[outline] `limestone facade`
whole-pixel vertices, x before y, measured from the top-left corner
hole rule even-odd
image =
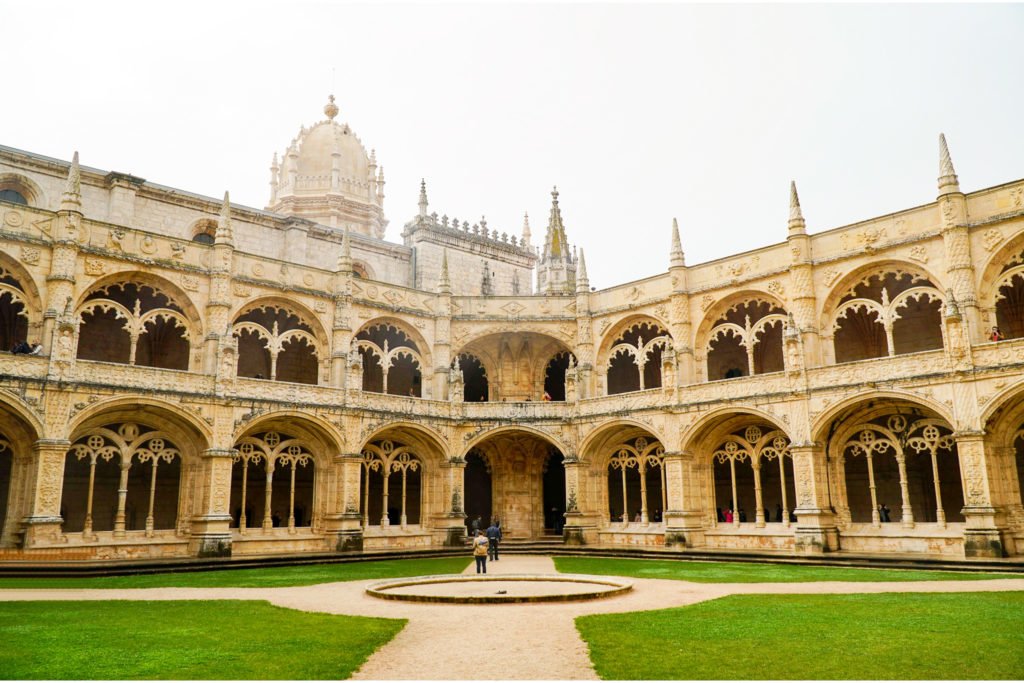
[[[677,226],[666,232],[665,274],[591,292],[583,252],[570,253],[555,194],[545,244],[538,255],[527,230],[515,236],[432,213],[422,186],[418,211],[405,225],[402,245],[384,241],[383,172],[329,103],[326,121],[304,130],[272,170],[271,210],[249,209],[142,180],[0,146],[0,348],[39,342],[38,354],[0,353],[0,559],[54,560],[346,551],[459,543],[470,519],[499,517],[508,537],[532,538],[559,531],[567,543],[823,552],[912,553],[954,557],[1024,555],[1024,180],[963,194],[942,139],[938,199],[931,204],[809,235],[794,186],[783,243],[688,267]]]

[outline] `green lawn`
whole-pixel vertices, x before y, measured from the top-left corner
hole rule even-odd
[[[1024,592],[1007,593],[984,593],[840,595],[751,595],[731,596],[686,607],[655,611],[578,617],[575,623],[588,645],[598,675],[608,679],[1024,679]]]
[[[76,602],[0,602],[0,678],[11,679],[347,679],[374,651],[394,637],[404,627],[405,620],[343,616],[304,612],[276,607],[262,601]]]
[[[0,588],[137,588],[160,587],[272,587],[309,585],[331,582],[437,574],[460,573],[473,561],[470,557],[387,560],[250,569],[231,569],[208,571],[101,577],[61,578],[0,577]]]
[[[732,562],[709,562],[678,560],[616,559],[577,557],[555,557],[554,561],[558,572],[569,573],[624,576],[639,578],[670,579],[707,583],[846,581],[867,582],[876,581],[961,580],[976,580],[1002,578],[1024,578],[1024,574],[1010,574],[884,569],[871,569]]]

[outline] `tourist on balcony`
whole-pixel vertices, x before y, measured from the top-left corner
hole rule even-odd
[[[38,356],[42,355],[43,348],[40,343],[36,343],[28,353],[28,355]]]
[[[993,326],[991,330],[990,337],[990,341],[996,342],[1005,339],[998,326]]]

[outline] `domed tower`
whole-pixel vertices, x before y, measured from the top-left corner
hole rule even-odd
[[[354,232],[379,239],[383,238],[387,220],[383,213],[384,187],[383,168],[378,169],[374,151],[369,154],[347,123],[335,122],[339,110],[332,94],[323,110],[328,118],[309,127],[302,127],[281,158],[275,153],[271,169],[271,196],[267,209],[279,214],[297,216],[340,230],[347,228]]]

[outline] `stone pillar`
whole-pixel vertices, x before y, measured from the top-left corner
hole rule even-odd
[[[359,552],[363,550],[363,531],[360,510],[362,457],[360,453],[341,453],[333,457],[328,504],[328,510],[325,521],[325,533],[335,538],[335,550],[339,552]]]
[[[230,530],[231,516],[229,512],[233,458],[236,450],[228,448],[213,448],[203,451],[201,461],[199,478],[201,513],[192,520],[189,552],[199,557],[229,557],[231,553],[232,536]]]
[[[568,545],[584,545],[587,541],[587,529],[593,529],[597,524],[587,494],[586,480],[587,476],[587,465],[574,455],[566,454],[563,459],[563,466],[565,470],[565,489],[566,493],[565,510],[565,524],[563,528],[563,540]]]
[[[665,452],[664,457],[665,475],[667,491],[667,508],[664,514],[665,526],[665,546],[694,547],[704,545],[704,533],[702,516],[700,508],[699,479],[694,455],[686,452]]]
[[[839,537],[829,495],[828,466],[824,449],[816,442],[791,446],[797,500],[795,511],[798,519],[795,534],[795,551],[810,554],[823,553],[839,549]]]
[[[446,493],[444,526],[446,546],[460,547],[464,545],[466,534],[465,521],[466,517],[464,504],[465,500],[465,473],[466,461],[458,456],[453,456],[441,465],[441,473],[445,479],[443,489]]]
[[[65,458],[71,441],[60,439],[41,439],[34,444],[34,456],[28,470],[30,499],[28,503],[28,515],[23,521],[25,528],[23,543],[25,548],[50,545],[64,542],[61,526],[63,522],[60,512]]]
[[[19,530],[23,518],[28,512],[25,507],[26,501],[29,497],[27,489],[33,458],[31,454],[18,449],[10,452],[12,463],[10,484],[3,527],[0,531],[0,547],[17,545]]]
[[[983,433],[959,433],[955,437],[960,466],[965,504],[963,510],[965,518],[964,543],[965,557],[1003,557],[1007,552],[1002,530],[996,523],[996,510],[993,505],[991,482],[998,476],[998,468],[994,458],[990,458],[985,449]]]

